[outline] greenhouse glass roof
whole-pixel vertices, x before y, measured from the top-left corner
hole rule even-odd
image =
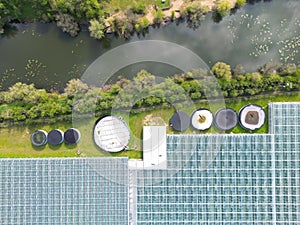
[[[137,183],[136,199],[137,203],[136,217],[137,224],[182,224],[183,221],[188,224],[238,224],[297,224],[300,220],[300,135],[300,103],[277,103],[269,105],[269,118],[270,134],[256,135],[167,135],[167,159],[168,165],[167,170],[136,171]]]
[[[114,224],[151,224],[228,224],[232,225],[241,224],[299,224],[300,218],[300,103],[273,103],[268,106],[269,124],[269,134],[182,135],[167,135],[166,167],[149,169],[128,169],[128,158],[97,158],[33,159],[0,159],[0,224],[20,225],[25,224]]]
[[[127,178],[128,174],[127,165],[127,158],[95,158],[75,159],[77,158],[57,159],[0,159],[0,224],[13,225],[19,225],[30,224],[35,225],[76,224],[80,225],[85,224],[103,224],[120,225],[128,224],[128,193]]]

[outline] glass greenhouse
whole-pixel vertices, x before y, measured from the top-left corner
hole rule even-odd
[[[20,225],[25,224],[111,224],[115,225],[122,224],[181,224],[244,224],[299,224],[300,218],[300,103],[271,103],[268,108],[269,120],[269,134],[185,135],[167,135],[167,165],[165,169],[128,169],[128,158],[109,157],[105,158],[23,159],[0,159],[0,224]]]

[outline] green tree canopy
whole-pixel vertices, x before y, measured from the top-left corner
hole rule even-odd
[[[225,79],[225,80],[229,81],[232,77],[231,69],[230,65],[227,64],[223,62],[217,62],[212,68],[212,73],[215,74],[217,78]]]
[[[141,70],[134,79],[134,83],[135,87],[139,90],[141,90],[152,87],[155,85],[155,76],[145,70]]]
[[[284,65],[279,68],[279,74],[283,76],[288,75],[292,75],[296,72],[297,68],[297,66],[293,63],[289,63],[285,65]]]
[[[186,17],[189,27],[195,28],[199,27],[200,23],[200,19],[204,17],[203,16],[210,10],[208,8],[198,4],[193,4],[188,6],[183,10],[182,15],[184,17]]]
[[[226,15],[228,11],[231,11],[229,10],[233,7],[232,6],[228,0],[222,0],[218,3],[217,10],[217,11],[222,17]]]
[[[94,20],[90,20],[90,27],[89,25],[90,36],[96,39],[102,39],[105,35],[105,31],[104,33],[105,27],[105,25],[103,20],[98,21],[100,20],[92,19]]]
[[[79,31],[79,26],[77,22],[75,21],[74,17],[68,14],[57,14],[55,18],[56,18],[57,24],[57,26],[61,28],[63,32],[65,32],[72,36],[73,37],[77,35]]]
[[[88,90],[89,89],[88,85],[84,83],[79,79],[71,79],[67,84],[66,88],[64,90],[68,97],[74,97],[76,95],[81,94],[85,94]]]
[[[146,7],[144,2],[140,1],[138,2],[134,1],[132,8],[132,11],[137,14],[145,14],[146,12]]]
[[[240,64],[238,64],[238,66],[237,64],[233,70],[233,77],[237,78],[238,76],[246,74],[245,73],[245,71],[242,65]]]
[[[237,0],[236,4],[237,6],[238,7],[239,7],[243,6],[246,2],[246,0]]]
[[[47,93],[44,89],[40,89],[38,90],[34,87],[34,83],[29,85],[19,82],[9,88],[9,92],[6,92],[4,96],[4,101],[8,103],[15,103],[32,104],[36,104],[47,97]]]

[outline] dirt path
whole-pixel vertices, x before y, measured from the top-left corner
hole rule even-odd
[[[218,1],[216,0],[201,0],[199,1],[203,6],[207,6],[211,11],[213,8],[213,7],[217,6]],[[232,7],[234,7],[236,3],[237,0],[226,0],[231,3]]]
[[[175,13],[175,18],[179,18],[180,16],[180,12],[184,7],[184,6],[190,4],[183,0],[171,0],[171,8],[167,10],[164,10],[163,12],[166,17],[171,17],[173,10]],[[195,0],[191,3],[196,4],[200,4],[204,6],[207,6],[211,11],[217,4],[218,0]],[[144,16],[149,20],[150,24],[153,24],[154,16],[153,17],[154,6],[149,6],[147,9],[147,14]],[[236,3],[237,0],[227,0],[231,3],[232,7],[234,7]],[[118,13],[113,15],[109,18],[112,18],[118,14],[120,14],[120,12]],[[108,20],[107,18],[106,22],[107,26],[109,25]]]
[[[179,18],[180,16],[180,11],[185,5],[190,4],[182,0],[171,0],[171,8],[163,11],[165,16],[170,17],[171,17],[172,13],[172,11],[175,11],[175,18]],[[218,1],[216,0],[196,0],[191,3],[196,4],[201,4],[202,6],[206,6],[211,10],[216,6],[217,6]],[[149,23],[153,23],[153,17],[152,13],[154,9],[152,6],[148,8],[148,12],[146,15],[147,19],[151,22]],[[236,3],[237,0],[227,0],[231,3],[232,7],[234,7]]]
[[[148,20],[150,23],[151,24],[153,24],[154,17],[153,16],[153,11],[155,10],[153,6],[149,6],[151,7],[148,7],[146,16],[145,16]]]
[[[172,2],[171,0],[172,7],[169,9],[164,11],[165,16],[171,17],[172,13],[172,11],[175,11],[175,18],[179,18],[180,17],[180,13],[179,12],[184,4],[184,1],[182,0],[173,0]]]

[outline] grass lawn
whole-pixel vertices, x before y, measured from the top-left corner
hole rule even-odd
[[[129,145],[130,148],[135,150],[122,151],[118,153],[110,154],[102,151],[98,149],[93,140],[92,134],[95,118],[87,120],[79,121],[72,123],[64,122],[53,124],[45,124],[22,126],[16,126],[8,128],[1,128],[0,137],[0,157],[67,157],[112,156],[127,156],[130,158],[141,158],[142,156],[141,146],[143,121],[146,116],[151,114],[154,117],[159,117],[164,124],[168,124],[169,119],[175,110],[171,107],[169,108],[157,107],[157,108],[149,111],[135,114],[131,113],[128,122],[131,132],[131,139]],[[78,145],[68,145],[64,143],[60,146],[55,148],[48,145],[38,148],[32,146],[29,138],[31,133],[37,129],[43,129],[49,132],[50,130],[59,128],[64,131],[73,126],[80,130],[81,134],[81,139]],[[249,98],[226,99],[226,106],[234,109],[238,112],[244,105],[251,104],[257,104],[263,107],[268,115],[267,106],[269,102],[296,102],[300,101],[300,93],[294,93],[288,96],[287,95],[273,96],[257,96]],[[263,127],[256,131],[247,131],[238,126],[228,133],[267,133],[268,129],[267,120],[266,123]],[[196,131],[189,127],[184,133],[192,133],[196,134],[207,133],[221,133],[213,127],[205,132]],[[201,107],[210,108],[214,114],[217,108],[211,109],[206,101],[201,101],[194,104],[197,109]],[[192,106],[184,108],[185,113],[191,114],[195,108]],[[167,133],[172,134],[177,134],[178,132],[173,131],[168,125],[167,128]],[[126,118],[121,112],[119,116]],[[82,153],[78,156],[77,151]]]
[[[144,4],[146,7],[152,5],[154,5],[155,1],[156,0],[133,0],[135,1],[129,0],[111,0],[109,1],[104,1],[103,4],[105,5],[104,7],[106,10],[107,11],[112,14],[115,13],[117,13],[119,11],[124,11],[128,9],[132,8],[132,7],[135,3],[139,4],[140,3]]]
[[[170,7],[170,0],[165,0],[164,4],[162,1],[163,0],[155,0],[156,5],[157,7],[163,9],[161,8],[165,8]]]

